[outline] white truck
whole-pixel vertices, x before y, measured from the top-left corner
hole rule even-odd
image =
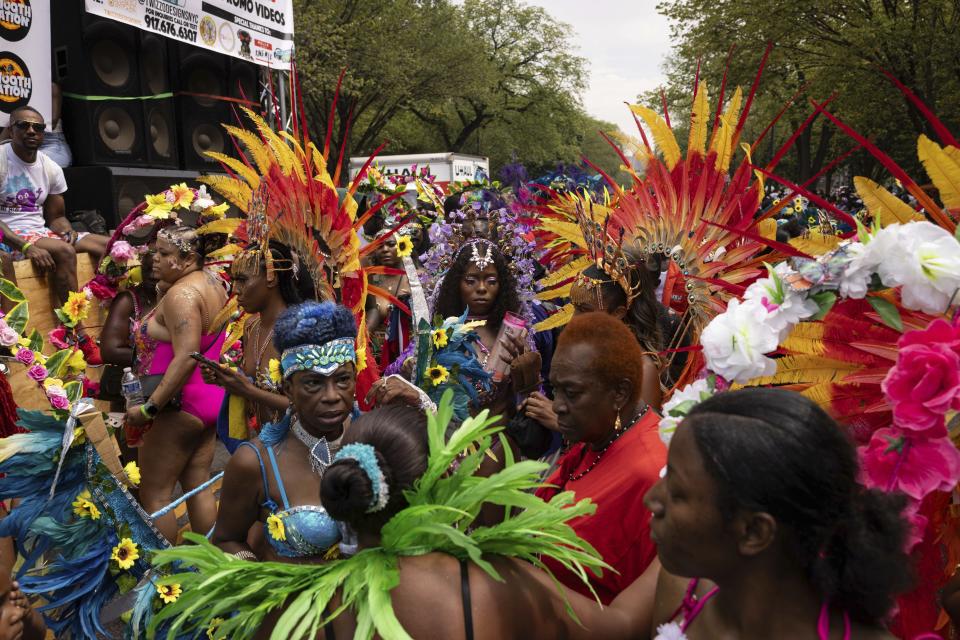
[[[485,176],[489,177],[489,161],[487,157],[450,152],[392,155],[377,156],[373,163],[386,175],[395,174],[410,175],[416,166],[417,172],[428,166],[429,173],[435,176],[436,183],[445,188],[449,182],[472,180],[478,177],[478,170],[482,171]],[[350,157],[350,179],[354,179],[367,160],[366,157]]]

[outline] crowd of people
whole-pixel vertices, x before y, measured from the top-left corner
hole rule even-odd
[[[383,175],[372,161],[345,188],[334,185],[325,161],[252,116],[245,155],[229,175],[149,196],[107,237],[73,231],[65,217],[63,172],[39,150],[46,126],[40,114],[27,106],[11,114],[9,143],[0,153],[5,276],[14,260],[27,259],[44,272],[61,305],[78,291],[109,309],[97,345],[78,321],[71,334],[87,365],[107,364],[100,393],[122,414],[121,457],[137,486],[104,488],[101,448],[80,462],[69,441],[27,445],[53,426],[22,413],[27,430],[0,447],[1,497],[14,501],[0,528],[0,638],[43,638],[45,623],[29,602],[41,596],[51,630],[78,638],[95,632],[108,601],[134,590],[130,629],[170,637],[601,638],[907,638],[902,597],[917,588],[916,508],[898,491],[865,483],[854,416],[838,414],[825,399],[761,368],[752,375],[722,372],[709,332],[747,302],[756,283],[769,287],[760,312],[731,334],[725,359],[749,371],[753,351],[792,363],[782,322],[762,348],[750,335],[801,289],[779,265],[785,243],[815,232],[841,248],[863,206],[849,190],[833,195],[830,210],[795,192],[763,191],[746,162],[726,180],[729,164],[710,147],[659,159],[628,188],[584,177],[504,187],[486,178],[440,186],[424,167],[403,177]],[[98,575],[83,574],[86,592],[71,591],[90,543],[65,544],[96,524],[110,553]],[[218,440],[230,453],[218,495],[208,485]],[[100,266],[93,282],[77,283],[75,253],[90,252]],[[695,166],[700,188],[672,189],[680,162]],[[183,534],[173,511],[180,487],[191,533]],[[131,368],[139,394],[120,384],[122,369]],[[792,324],[815,316],[797,301]],[[78,416],[54,406],[70,433]],[[59,464],[27,464],[50,450]],[[790,273],[820,287],[798,262]],[[120,494],[138,505],[130,512],[115,506]],[[24,495],[40,487],[52,500],[39,501]],[[902,200],[922,218],[923,202]],[[960,394],[945,405],[960,410]]]

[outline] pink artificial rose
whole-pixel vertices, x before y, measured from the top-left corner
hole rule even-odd
[[[148,215],[144,214],[139,216],[123,227],[122,232],[123,235],[129,235],[139,230],[150,226],[154,224],[155,219]]]
[[[867,446],[858,449],[862,465],[863,485],[885,491],[897,490],[918,501],[933,491],[951,491],[960,480],[960,453],[948,437],[932,438],[918,438],[909,432],[901,432],[892,428],[876,430]]]
[[[65,327],[61,325],[48,333],[48,338],[52,345],[58,349],[63,349],[68,348],[71,346],[67,341],[67,331]]]
[[[115,262],[124,263],[134,258],[137,254],[136,250],[127,242],[122,240],[117,240],[112,246],[110,252],[110,256]]]
[[[20,337],[18,333],[5,322],[4,320],[0,319],[0,346],[9,347],[17,343]]]
[[[897,426],[919,432],[933,429],[940,435],[945,435],[944,416],[951,408],[960,410],[960,357],[949,346],[939,343],[918,343],[902,347],[896,364],[888,373],[881,385],[884,392],[893,407],[894,421]]]
[[[70,404],[68,397],[64,394],[57,393],[55,394],[48,394],[48,400],[53,408],[60,410],[69,410]]]
[[[897,345],[901,348],[916,344],[926,344],[937,343],[945,345],[960,356],[960,323],[954,325],[943,319],[937,319],[923,330],[908,331],[900,339]]]
[[[38,363],[37,362],[27,370],[27,375],[32,379],[37,382],[41,382],[47,378],[48,373],[45,367]]]
[[[16,359],[23,364],[27,366],[31,365],[33,363],[35,355],[31,349],[25,347],[21,347],[16,354]]]

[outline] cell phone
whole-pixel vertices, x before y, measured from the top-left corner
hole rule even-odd
[[[189,356],[198,362],[209,366],[215,369],[221,369],[222,365],[198,352],[193,352]]]

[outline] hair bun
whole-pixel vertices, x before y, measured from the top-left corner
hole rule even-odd
[[[322,505],[331,517],[338,521],[347,522],[352,522],[365,514],[373,499],[373,494],[371,481],[355,460],[345,459],[334,462],[325,470],[321,483],[320,493]]]

